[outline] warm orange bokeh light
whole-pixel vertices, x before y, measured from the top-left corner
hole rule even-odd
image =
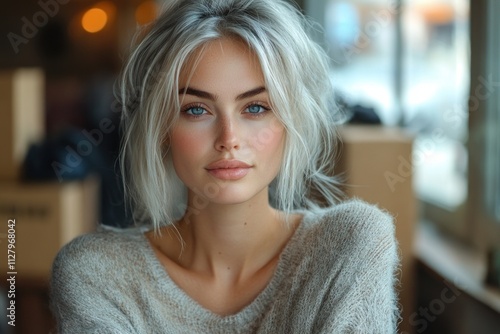
[[[149,23],[155,19],[156,19],[158,12],[158,6],[155,1],[154,1],[149,0],[144,2],[138,6],[135,12],[135,17],[138,24],[143,25]]]
[[[107,23],[108,19],[107,13],[103,10],[98,8],[92,8],[85,12],[83,16],[81,21],[83,29],[88,32],[93,33],[97,32],[103,29]]]

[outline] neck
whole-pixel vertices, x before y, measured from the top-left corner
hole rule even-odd
[[[291,232],[285,228],[283,216],[268,204],[267,189],[262,194],[244,203],[227,205],[210,203],[202,209],[187,214],[177,227],[185,243],[185,247],[179,259],[182,265],[196,271],[206,273],[214,277],[222,275],[231,279],[236,280],[265,266],[276,258]],[[192,202],[188,201],[189,207],[193,207]]]

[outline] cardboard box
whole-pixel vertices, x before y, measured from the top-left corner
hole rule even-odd
[[[44,91],[45,83],[44,74],[41,69],[33,68],[23,68],[14,70],[0,71],[0,155],[2,162],[0,165],[0,181],[15,180],[19,178],[21,170],[21,165],[25,156],[30,143],[40,140],[43,136],[45,131],[44,104]]]
[[[4,276],[10,270],[7,266],[7,249],[8,241],[7,237],[9,220],[15,220],[15,271],[18,279],[48,281],[53,260],[60,248],[75,237],[92,230],[96,227],[98,219],[99,183],[97,178],[93,177],[83,181],[79,181],[63,183],[37,183],[29,184],[14,182],[6,182],[0,183],[0,269]]]
[[[413,242],[416,219],[416,200],[413,189],[412,182],[413,169],[412,164],[412,148],[413,138],[398,128],[366,125],[360,126],[348,125],[340,128],[340,135],[342,142],[340,149],[340,158],[336,170],[337,174],[344,173],[347,185],[345,190],[348,196],[355,196],[377,205],[393,214],[395,218],[396,234],[402,258],[402,272],[400,292],[400,302],[403,308],[403,322],[400,327],[400,332],[412,333],[412,329],[409,323],[409,319],[415,308],[414,304],[416,287],[415,280],[415,260],[413,254]]]

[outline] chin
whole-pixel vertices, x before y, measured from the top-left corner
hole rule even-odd
[[[267,199],[267,188],[260,190],[252,189],[247,185],[241,185],[237,186],[233,185],[221,185],[216,192],[211,192],[206,189],[204,193],[197,191],[191,193],[193,205],[194,204],[198,203],[198,206],[206,206],[207,204],[226,205],[238,205],[243,204],[265,194]]]
[[[256,195],[255,193],[241,192],[237,192],[231,191],[227,192],[223,191],[222,193],[212,198],[208,199],[210,203],[221,205],[236,205],[243,204],[253,199]]]

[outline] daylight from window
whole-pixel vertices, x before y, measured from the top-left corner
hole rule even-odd
[[[325,33],[327,48],[332,60],[332,81],[337,89],[338,94],[350,104],[359,104],[375,110],[385,125],[402,125],[415,135],[413,159],[415,188],[419,198],[452,210],[465,202],[467,194],[467,152],[466,147],[467,135],[470,55],[469,44],[469,6],[467,0],[406,0],[402,2],[403,9],[398,23],[396,2],[383,0],[329,0],[325,12]]]

